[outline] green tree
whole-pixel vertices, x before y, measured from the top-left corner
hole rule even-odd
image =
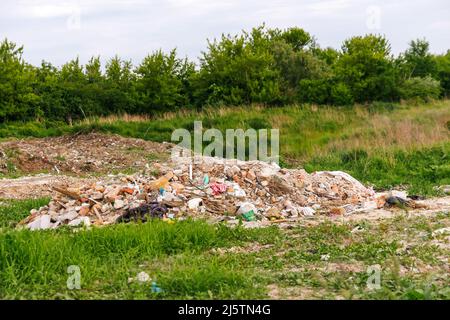
[[[437,77],[440,81],[443,95],[447,97],[450,97],[450,50],[448,50],[446,54],[439,55],[435,57],[436,65],[436,73]]]
[[[183,85],[181,72],[185,67],[185,61],[177,58],[175,49],[168,54],[164,54],[161,50],[157,51],[152,54],[147,56],[137,68],[136,73],[138,77],[136,85],[139,97],[140,108],[139,112],[150,113],[157,111],[172,110],[177,107],[179,107],[183,100],[182,93]]]
[[[405,70],[407,73],[405,78],[415,77],[419,77],[434,76],[436,73],[436,62],[433,57],[429,52],[429,43],[424,39],[416,39],[418,40],[413,40],[409,43],[409,47],[404,53],[401,58],[403,58],[405,66]]]
[[[304,79],[299,82],[298,91],[298,100],[303,103],[326,104],[330,101],[330,86],[328,81],[324,79]]]
[[[208,42],[208,50],[202,54],[200,71],[195,80],[196,96],[197,104],[220,104],[235,105],[255,103],[266,103],[271,104],[280,102],[280,74],[274,67],[275,61],[271,48],[270,35],[263,26],[253,29],[250,33],[244,32],[240,35],[233,36],[229,35],[222,35],[221,39]]]
[[[84,90],[87,82],[83,68],[79,61],[78,57],[75,59],[70,61],[62,66],[59,75],[59,86],[63,92],[62,97],[62,101],[63,107],[66,111],[64,117],[69,124],[74,119],[88,117],[86,105],[87,105],[84,94],[85,94]]]
[[[313,50],[315,56],[322,60],[323,61],[329,66],[333,66],[336,62],[339,56],[339,53],[336,49],[329,47],[323,49],[319,47],[315,47]]]
[[[36,73],[37,77],[36,93],[40,98],[40,107],[47,119],[57,120],[64,119],[64,117],[67,112],[63,99],[65,88],[64,86],[60,84],[60,77],[59,70],[49,62],[42,61],[41,66],[38,68]]]
[[[328,80],[331,76],[331,67],[323,60],[314,54],[314,50],[304,46],[297,49],[287,42],[275,40],[272,44],[272,50],[275,62],[274,67],[280,75],[280,86],[284,103],[291,103],[295,101],[294,98],[299,95],[304,102],[309,102],[304,100],[308,98],[308,94],[299,93],[299,90],[306,90],[305,84],[310,83],[304,80]],[[303,85],[299,86],[302,81]],[[311,93],[311,89],[307,92]]]
[[[339,82],[331,88],[331,92],[330,97],[333,104],[339,106],[343,106],[352,105],[354,102],[354,96],[353,96],[351,91],[347,85],[341,82]]]
[[[316,43],[314,37],[303,29],[297,27],[293,27],[288,29],[284,31],[281,31],[277,29],[269,32],[277,38],[276,35],[279,34],[279,37],[285,41],[285,42],[291,46],[294,51],[298,51],[303,50],[307,48],[311,48],[315,47]]]
[[[18,47],[16,44],[5,39],[0,44],[0,121],[11,120],[21,120],[41,116],[41,111],[39,108],[39,97],[34,92],[34,87],[36,83],[36,69],[24,61],[22,57],[23,51],[23,47]]]
[[[394,67],[393,59],[390,52],[391,50],[389,43],[385,37],[377,35],[367,35],[363,37],[359,36],[351,38],[345,41],[342,47],[342,51],[336,63],[335,74],[339,82],[343,82],[349,89],[351,94],[356,102],[366,102],[376,100],[391,100],[395,95],[395,91],[396,75]]]
[[[79,59],[77,56],[77,58],[70,61],[62,66],[60,74],[61,80],[69,82],[78,83],[84,83],[86,80],[85,75],[83,70],[83,66],[79,63]]]
[[[82,88],[83,102],[83,111],[88,115],[105,115],[114,112],[105,102],[106,95],[107,93],[105,89],[105,79],[102,73],[101,66],[100,57],[91,57],[87,64],[84,67],[85,78],[85,82]]]
[[[125,112],[132,113],[137,112],[136,108],[137,94],[135,89],[136,75],[133,71],[132,61],[120,59],[117,55],[107,62],[105,69],[106,79],[104,101],[105,106],[108,106],[109,110],[114,113],[121,113]]]
[[[101,67],[100,57],[91,57],[89,61],[85,66],[85,76],[88,83],[95,83],[102,82],[103,78]]]

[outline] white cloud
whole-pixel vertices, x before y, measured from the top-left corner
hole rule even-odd
[[[450,20],[440,20],[432,23],[429,28],[436,31],[446,31],[450,30]],[[449,46],[450,48],[450,45]]]
[[[348,8],[351,6],[352,2],[351,0],[330,0],[326,1],[316,1],[313,3],[307,6],[307,7],[315,13],[324,14],[329,14],[334,13],[337,11]]]
[[[131,58],[138,63],[147,53],[160,48],[167,50],[176,47],[181,55],[186,55],[195,60],[206,47],[206,39],[218,37],[223,33],[233,33],[259,25],[264,22],[270,27],[286,28],[297,25],[316,36],[321,46],[340,47],[343,40],[353,35],[360,35],[371,31],[367,28],[367,7],[378,5],[381,9],[381,31],[391,40],[393,51],[397,53],[404,50],[411,39],[425,37],[430,41],[432,49],[439,53],[449,48],[450,30],[450,6],[448,0],[395,0],[389,1],[373,0],[216,0],[55,0],[0,0],[0,38],[6,37],[25,46],[24,56],[32,63],[39,64],[43,58],[59,65],[79,55],[81,60],[85,61],[93,54],[99,54],[105,59],[117,53],[125,58]],[[68,22],[78,11],[80,27]]]
[[[50,18],[70,15],[73,11],[75,7],[68,5],[46,5],[42,6],[37,6],[23,7],[20,12],[25,16],[33,18]]]

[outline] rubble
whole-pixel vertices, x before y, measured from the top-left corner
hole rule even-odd
[[[247,221],[250,226],[260,223],[264,224],[298,219],[319,214],[350,214],[354,211],[363,210],[368,203],[372,206],[377,205],[374,192],[346,173],[338,171],[308,173],[302,169],[282,169],[278,165],[257,161],[226,160],[212,157],[197,157],[194,164],[184,158],[171,160],[164,163],[154,163],[152,173],[142,173],[129,176],[119,176],[86,184],[80,187],[54,187],[53,197],[49,204],[32,213],[20,223],[33,230],[56,227],[63,225],[107,225],[117,223],[135,221],[147,221],[150,217],[168,220],[181,219],[188,217],[213,218],[217,221],[227,221],[232,224],[239,220]]]
[[[35,220],[28,224],[28,226],[30,229],[31,230],[43,230],[48,229],[52,227],[51,218],[51,216],[47,214],[45,214],[41,216],[38,216]]]

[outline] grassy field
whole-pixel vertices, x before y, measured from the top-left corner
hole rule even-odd
[[[16,223],[29,214],[29,210],[47,203],[48,199],[11,201],[0,199],[0,299],[117,299],[178,299],[262,298],[283,299],[450,299],[448,267],[450,253],[447,237],[433,232],[450,225],[449,213],[426,216],[411,216],[401,211],[394,218],[375,221],[346,222],[339,220],[324,222],[315,219],[302,221],[291,228],[274,227],[259,229],[230,228],[224,225],[212,225],[202,221],[186,221],[169,224],[163,221],[153,221],[143,224],[126,224],[87,230],[60,229],[44,231],[15,230]],[[344,170],[364,182],[381,189],[403,187],[416,194],[431,195],[437,194],[436,186],[450,184],[450,101],[441,101],[423,105],[377,104],[347,108],[304,106],[277,108],[252,107],[207,109],[200,112],[182,111],[150,118],[129,116],[87,119],[72,126],[45,122],[0,124],[0,139],[54,136],[95,130],[157,141],[169,141],[173,130],[180,127],[192,129],[194,120],[202,120],[204,128],[279,128],[281,136],[280,146],[283,166],[302,166],[307,170]],[[81,290],[68,290],[67,284],[69,265],[79,266],[81,274]],[[377,265],[381,268],[381,287],[371,291],[367,286],[368,268]],[[141,271],[148,273],[152,280],[143,284],[133,279]],[[151,282],[161,288],[162,292],[153,292]]]
[[[449,213],[428,217],[409,217],[401,212],[396,218],[379,222],[364,221],[348,223],[328,222],[301,224],[290,229],[282,229],[275,227],[259,229],[230,228],[223,225],[212,225],[202,221],[185,221],[172,224],[157,220],[143,224],[131,224],[85,230],[60,229],[51,231],[13,231],[14,224],[24,216],[24,212],[46,201],[42,199],[33,201],[13,201],[0,205],[0,299],[94,299],[196,299],[200,298],[213,299],[229,298],[234,299],[288,299],[450,299],[448,272],[449,247],[438,245],[445,243],[444,236],[435,235],[432,231],[450,225]],[[81,274],[81,289],[67,289],[68,269],[70,265],[79,266]],[[368,266],[380,265],[380,289],[367,288]],[[152,280],[144,283],[129,280],[142,271],[148,273]],[[162,292],[154,292],[150,282],[155,282]]]
[[[368,106],[357,106],[345,108],[326,106],[292,106],[280,108],[267,108],[259,106],[210,109],[199,111],[182,110],[175,113],[166,113],[152,118],[137,116],[110,117],[97,119],[87,119],[71,126],[59,123],[18,123],[0,124],[0,138],[20,137],[41,137],[92,131],[115,133],[125,136],[157,141],[170,141],[172,131],[177,128],[193,129],[193,120],[202,120],[204,128],[218,128],[224,132],[227,128],[276,128],[280,129],[280,142],[281,164],[285,166],[303,166],[307,171],[322,170],[345,170],[363,182],[374,185],[377,189],[387,189],[400,186],[409,189],[411,193],[425,195],[437,194],[436,186],[450,184],[450,99],[421,105],[374,103]]]

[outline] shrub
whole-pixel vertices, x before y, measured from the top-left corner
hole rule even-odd
[[[318,104],[326,104],[329,100],[330,93],[329,92],[329,86],[326,80],[311,80],[305,79],[300,81],[298,89],[298,98],[300,102],[308,102]]]
[[[428,76],[423,78],[419,77],[415,77],[405,80],[400,86],[399,91],[401,99],[417,99],[423,101],[428,101],[431,99],[435,99],[439,98],[441,88],[439,81]]]
[[[388,100],[392,98],[395,92],[396,77],[395,66],[391,54],[391,47],[387,39],[382,36],[369,34],[363,37],[359,36],[353,37],[345,41],[342,47],[342,52],[335,64],[335,75],[337,79],[347,85],[354,100],[361,103],[377,100]],[[339,86],[337,90],[347,91]]]
[[[136,86],[140,99],[140,112],[151,113],[155,111],[170,110],[179,106],[183,100],[182,92],[183,88],[183,71],[187,69],[186,65],[188,62],[176,57],[176,50],[172,50],[169,54],[165,54],[160,50],[146,57],[138,67],[136,71],[138,78]]]
[[[351,92],[347,85],[343,83],[337,83],[336,85],[332,87],[331,92],[331,99],[334,105],[343,106],[350,105],[354,103],[354,100]]]

